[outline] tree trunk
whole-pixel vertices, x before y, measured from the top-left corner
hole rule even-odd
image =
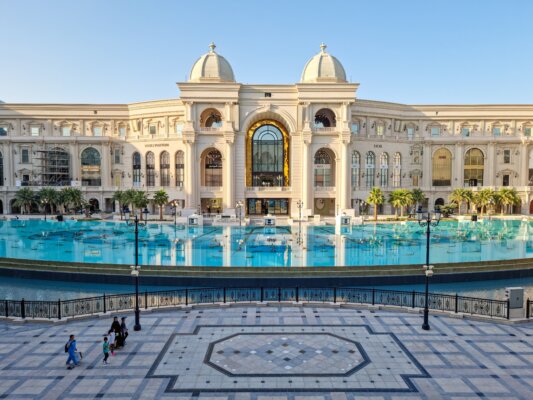
[[[160,205],[159,207],[160,215],[160,221],[164,220],[163,219],[163,206]]]
[[[377,204],[374,204],[374,220],[377,221],[377,215],[378,213]]]

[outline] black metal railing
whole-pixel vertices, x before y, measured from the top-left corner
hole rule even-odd
[[[139,297],[139,305],[142,309],[192,305],[199,304],[267,302],[327,303],[360,304],[394,306],[406,308],[424,308],[425,296],[423,292],[374,289],[370,288],[337,288],[263,287],[255,288],[206,288],[184,289],[150,292],[142,292]],[[133,310],[135,303],[135,293],[107,295],[79,299],[50,301],[6,300],[0,301],[0,317],[58,319],[112,312]],[[468,297],[456,295],[429,293],[429,309],[454,313],[459,313],[509,319],[509,304],[507,300],[498,300]],[[526,317],[530,319],[533,315],[533,302],[527,299]]]
[[[533,318],[533,301],[528,298],[526,304],[526,318]]]

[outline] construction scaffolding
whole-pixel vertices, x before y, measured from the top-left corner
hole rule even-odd
[[[70,186],[71,182],[70,169],[70,156],[68,152],[61,148],[56,147],[48,149],[36,151],[36,157],[37,171],[36,184],[39,186]]]

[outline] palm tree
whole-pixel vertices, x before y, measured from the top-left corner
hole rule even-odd
[[[417,210],[420,204],[421,203],[425,201],[425,196],[424,192],[420,189],[418,188],[416,188],[411,190],[412,198],[412,204],[415,204],[415,207]]]
[[[123,202],[124,206],[128,206],[133,212],[134,210],[134,201],[136,196],[137,190],[135,189],[129,189],[123,192]]]
[[[146,192],[142,191],[135,191],[135,194],[133,200],[133,204],[134,208],[138,208],[140,210],[141,218],[141,222],[142,220],[142,210],[148,206],[149,202],[148,195]]]
[[[521,203],[521,199],[518,194],[515,188],[502,187],[497,193],[498,198],[500,203],[502,207],[501,212],[503,216],[506,207],[509,214],[510,212],[510,206],[517,205]]]
[[[54,209],[58,202],[58,193],[56,189],[48,187],[45,187],[37,192],[37,198],[39,202],[43,207],[46,216],[46,207],[50,207],[50,213],[54,212]]]
[[[14,205],[22,208],[25,213],[29,213],[32,205],[36,203],[36,197],[34,191],[26,187],[19,189],[15,195],[15,200]]]
[[[155,193],[155,194],[153,199],[155,204],[159,207],[160,216],[160,220],[163,220],[163,207],[168,203],[169,199],[169,197],[165,190],[162,189]]]
[[[400,208],[400,217],[403,217],[404,213],[404,208],[412,204],[413,204],[413,196],[412,192],[406,189],[399,189],[392,191],[389,197],[389,201],[394,208],[395,206],[395,215],[397,215],[397,209]]]
[[[472,194],[471,190],[463,188],[457,188],[452,191],[448,198],[450,202],[457,205],[458,209],[458,214],[461,214],[461,207],[462,203],[466,203],[468,206],[468,204],[472,199]]]
[[[384,203],[384,197],[383,193],[381,189],[376,187],[373,187],[370,192],[368,198],[367,196],[366,202],[374,205],[374,220],[377,221],[378,209],[378,205],[380,205]]]
[[[397,212],[399,207],[400,209],[401,205],[401,200],[400,196],[398,192],[400,190],[394,190],[389,194],[389,198],[388,200],[391,205],[395,208],[395,218],[397,218],[398,217]]]
[[[118,202],[119,204],[119,208],[120,218],[122,221],[123,217],[123,209],[125,204],[126,196],[125,197],[126,192],[119,190],[113,194],[112,199],[114,202]]]
[[[483,189],[475,193],[473,197],[473,201],[476,206],[476,207],[480,207],[480,214],[482,217],[485,210],[486,212],[486,207],[494,201],[494,190],[490,189]]]
[[[84,204],[84,200],[83,195],[80,189],[69,187],[67,187],[62,189],[59,193],[59,202],[64,205],[65,211],[71,206],[75,209],[79,209]]]

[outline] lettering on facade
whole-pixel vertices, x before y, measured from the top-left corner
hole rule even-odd
[[[153,144],[146,144],[145,147],[168,147],[171,145],[168,143],[157,143]]]
[[[382,148],[382,145],[380,144],[374,144],[374,148]]]

